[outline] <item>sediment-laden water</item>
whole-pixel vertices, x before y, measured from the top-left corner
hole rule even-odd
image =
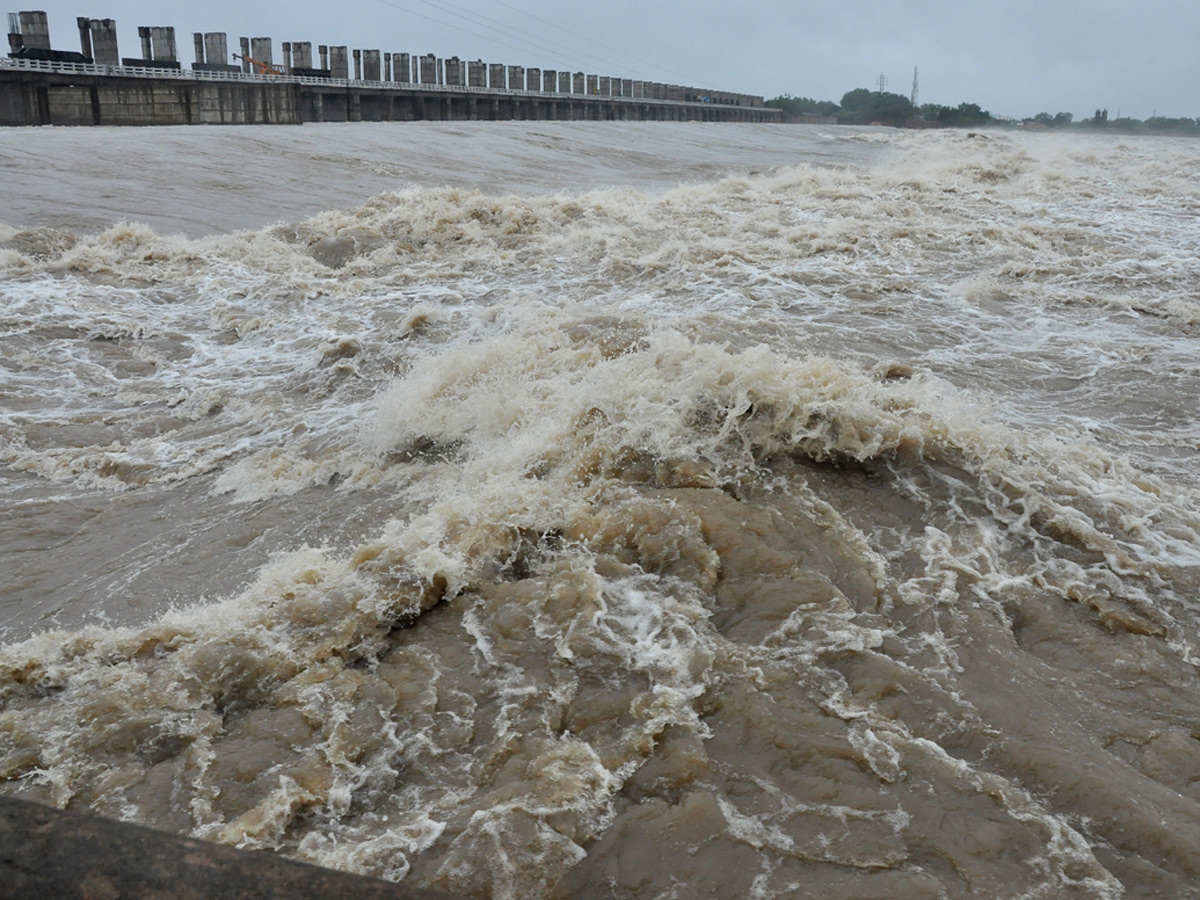
[[[0,239],[0,770],[5,793],[479,898],[1095,898],[1200,895],[1200,142],[1167,139],[755,126],[466,124],[258,129],[14,130],[0,144],[9,200]],[[134,155],[139,163],[116,190],[109,171]]]

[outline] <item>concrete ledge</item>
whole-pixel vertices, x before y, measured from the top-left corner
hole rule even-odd
[[[454,900],[442,895],[290,861],[268,853],[241,851],[224,846],[180,837],[90,815],[59,810],[11,798],[0,798],[0,897],[57,900],[302,900]]]

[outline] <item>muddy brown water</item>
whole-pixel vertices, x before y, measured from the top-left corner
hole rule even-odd
[[[4,646],[0,650],[0,791],[461,896],[492,897],[1200,897],[1200,540],[1198,489],[1200,163],[1189,141],[736,126],[499,127],[485,123],[423,128],[424,143],[394,149],[395,127],[88,132],[98,165],[67,192],[53,177],[79,155],[79,133],[57,129],[4,139],[23,194],[55,202],[11,206],[0,232],[0,541]],[[142,180],[166,199],[139,223],[143,192],[88,204],[132,139],[144,142]],[[236,226],[189,211],[215,169],[234,186]],[[263,142],[290,141],[270,180],[255,176]]]

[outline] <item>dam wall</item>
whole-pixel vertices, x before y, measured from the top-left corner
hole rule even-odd
[[[779,112],[770,108],[730,106],[708,102],[522,90],[455,84],[405,83],[298,76],[257,76],[238,72],[163,70],[132,67],[0,59],[0,126],[61,125],[299,124],[309,122],[526,120],[597,121],[780,122]]]
[[[299,95],[295,84],[227,81],[204,81],[188,78],[163,78],[158,72],[148,77],[123,74],[123,67],[112,67],[113,74],[45,71],[9,68],[0,60],[0,125],[113,125],[252,124],[294,124],[299,122]]]
[[[180,60],[174,27],[139,26],[140,58],[119,56],[113,19],[77,19],[80,51],[53,50],[45,12],[10,14],[9,56],[0,60],[0,126],[67,125],[299,124],[307,122],[529,120],[780,122],[780,111],[764,107],[763,97],[608,76],[406,53],[318,44],[316,59],[311,41],[282,42],[278,58],[271,37],[240,37],[234,43],[222,32],[196,33],[191,41],[196,61],[188,69]]]

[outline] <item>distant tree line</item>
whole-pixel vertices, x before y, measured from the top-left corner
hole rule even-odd
[[[1109,118],[1108,109],[1097,109],[1093,116],[1076,121],[1070,112],[1059,112],[1053,116],[1046,112],[1042,112],[1022,120],[1021,124],[1027,127],[1064,128],[1068,127],[1080,130],[1102,130],[1127,133],[1162,133],[1192,135],[1200,135],[1200,120],[1189,118],[1169,118],[1156,116],[1143,120],[1127,117]]]
[[[786,115],[797,118],[816,116],[834,118],[841,124],[904,126],[913,127],[959,127],[974,128],[992,125],[1056,128],[1101,129],[1126,132],[1155,133],[1200,134],[1200,119],[1153,117],[1144,121],[1120,116],[1110,121],[1107,109],[1097,109],[1094,116],[1077,121],[1071,112],[1059,112],[1053,115],[1043,111],[1019,121],[997,119],[977,104],[964,102],[955,107],[936,104],[913,105],[909,98],[899,94],[858,88],[844,94],[839,103],[785,94],[767,101],[765,105],[782,110]]]
[[[767,106],[781,109],[785,114],[796,117],[812,115],[836,118],[842,124],[877,124],[899,126],[921,121],[946,127],[977,127],[992,123],[993,119],[989,112],[972,103],[963,103],[956,107],[933,104],[926,104],[914,107],[909,98],[899,94],[858,88],[845,94],[839,103],[785,95],[766,101]]]

